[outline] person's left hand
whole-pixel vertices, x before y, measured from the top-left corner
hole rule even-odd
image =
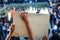
[[[12,24],[11,29],[10,27],[10,32],[13,33],[15,28],[15,24]]]
[[[21,11],[20,16],[23,21],[28,21],[28,13],[26,12],[22,12]]]

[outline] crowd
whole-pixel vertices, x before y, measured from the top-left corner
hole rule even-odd
[[[49,10],[50,16],[50,25],[48,34],[49,36],[49,40],[60,40],[60,34],[59,36],[60,30],[60,3],[58,2],[51,2],[49,8],[50,6]]]
[[[0,40],[5,40],[8,34],[9,34],[9,30],[8,30],[10,26],[13,22],[13,14],[14,16],[13,12],[14,13],[13,9],[8,13],[8,17],[6,14],[7,13],[4,13],[0,14]]]
[[[7,31],[9,27],[9,23],[6,17],[5,13],[4,13],[0,15],[0,39],[3,40],[5,39],[8,33],[8,31]]]

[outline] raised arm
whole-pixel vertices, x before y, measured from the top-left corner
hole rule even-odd
[[[7,36],[5,40],[10,40],[13,32],[14,32],[15,26],[15,24],[11,24],[11,25],[8,30],[9,30],[9,34]]]
[[[20,15],[21,18],[24,22],[26,26],[27,30],[30,40],[33,40],[33,37],[32,32],[30,26],[28,19],[28,13],[24,12],[21,12]]]

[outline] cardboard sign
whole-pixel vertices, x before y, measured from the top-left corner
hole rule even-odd
[[[28,14],[28,18],[30,25],[31,30],[34,37],[41,37],[45,35],[47,36],[48,34],[49,21],[49,14],[38,14],[40,15],[34,14]],[[15,30],[12,36],[21,36],[28,37],[28,35],[26,27],[24,23],[21,19],[19,13],[15,13],[14,18],[14,20],[13,20],[15,24]]]

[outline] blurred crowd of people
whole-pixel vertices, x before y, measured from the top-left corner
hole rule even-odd
[[[8,31],[7,31],[9,27],[9,23],[6,17],[5,13],[4,13],[0,15],[0,39],[3,40],[5,39],[8,33]]]
[[[13,18],[14,14],[12,13],[14,13],[13,9],[8,13],[8,17],[5,13],[0,14],[0,40],[5,40],[8,34],[9,34],[9,30],[8,30],[10,25],[13,23]]]
[[[60,3],[58,2],[51,2],[49,7],[50,19],[50,25],[48,35],[49,33],[49,40],[60,40],[60,34],[59,36],[60,30]]]

